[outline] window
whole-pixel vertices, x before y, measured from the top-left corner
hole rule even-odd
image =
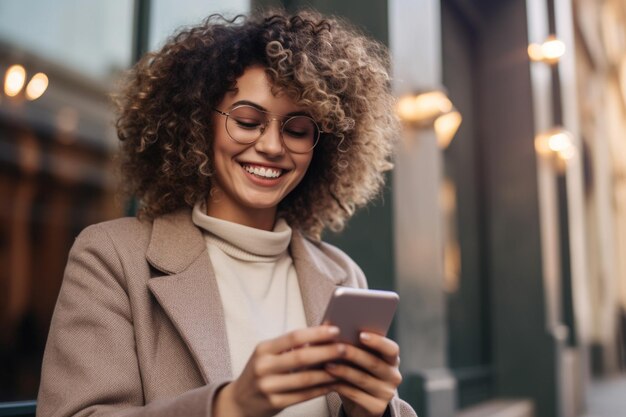
[[[15,0],[0,2],[0,74],[4,83],[5,72],[13,65],[20,65],[25,71],[24,85],[12,96],[0,90],[0,262],[3,266],[0,270],[0,415],[22,415],[34,406],[20,408],[3,402],[34,400],[37,394],[42,357],[52,313],[61,283],[68,252],[77,234],[87,225],[125,214],[116,197],[116,188],[111,169],[111,157],[116,145],[113,117],[108,96],[117,75],[132,64],[135,1],[131,0],[84,1],[78,0]],[[153,0],[150,5],[150,49],[156,49],[178,26],[197,23],[210,14],[220,11],[230,16],[249,11],[249,0],[226,1],[186,0],[176,2]],[[33,100],[25,96],[27,82],[38,72],[46,73],[49,83],[42,96]]]

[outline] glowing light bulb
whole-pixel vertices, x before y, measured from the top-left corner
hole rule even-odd
[[[416,110],[415,101],[414,97],[410,96],[406,96],[401,98],[398,102],[397,107],[397,111],[399,116],[402,121],[409,122],[414,122],[417,117],[416,114]]]
[[[561,128],[556,128],[538,135],[535,140],[535,146],[537,153],[545,157],[554,156],[559,160],[565,162],[573,158],[577,153],[577,149],[573,137],[571,133]]]
[[[25,82],[26,76],[26,72],[23,66],[15,64],[9,67],[6,73],[4,87],[4,91],[6,95],[10,97],[14,97],[19,94],[23,87]]]
[[[539,62],[543,60],[544,58],[543,51],[542,53],[541,45],[536,43],[531,43],[528,47],[528,54],[530,59],[535,62]]]
[[[437,138],[438,144],[441,149],[447,148],[458,130],[462,122],[462,115],[457,111],[452,111],[437,118],[434,123],[434,128]]]
[[[549,149],[555,152],[559,152],[563,151],[572,146],[572,141],[568,134],[564,132],[559,132],[550,136],[548,140],[548,145]]]
[[[450,112],[453,108],[452,101],[441,91],[435,90],[418,94],[414,96],[406,96],[401,98],[398,103],[397,109],[401,120],[407,122],[419,124],[419,125],[432,123],[434,119],[443,114]]]
[[[29,100],[35,100],[43,95],[47,88],[49,83],[48,77],[43,73],[40,72],[34,75],[29,82],[26,88],[26,98]]]
[[[566,50],[565,44],[560,40],[555,37],[551,34],[541,46],[542,53],[544,58],[547,62],[557,62],[565,54]]]
[[[544,62],[550,64],[556,64],[566,52],[566,47],[564,43],[553,35],[549,35],[542,44],[532,43],[528,46],[528,55],[531,60],[535,62]]]

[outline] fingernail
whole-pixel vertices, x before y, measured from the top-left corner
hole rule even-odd
[[[340,334],[339,333],[340,331],[338,327],[334,326],[330,326],[328,329],[329,334],[334,335]]]
[[[341,354],[343,354],[344,353],[346,349],[345,345],[341,344],[338,344],[337,349],[337,351]]]
[[[360,335],[361,340],[367,341],[371,340],[371,336],[367,333],[365,332],[361,332]]]

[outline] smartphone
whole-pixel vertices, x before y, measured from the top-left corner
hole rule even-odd
[[[362,330],[385,336],[389,328],[399,301],[399,297],[397,293],[390,291],[360,289],[345,287],[339,287],[333,292],[321,324],[329,324],[337,326],[341,331],[338,338],[341,342],[359,345],[359,335]]]

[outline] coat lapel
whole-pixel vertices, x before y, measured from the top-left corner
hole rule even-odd
[[[342,269],[332,260],[315,247],[316,244],[305,239],[301,234],[294,230],[290,247],[292,257],[297,273],[306,318],[308,327],[320,324],[331,296],[337,286],[341,286],[346,281],[346,271]],[[328,411],[331,417],[339,416],[341,405],[341,399],[337,393],[333,392],[326,395]]]
[[[147,254],[147,258],[152,266],[168,275],[152,278],[148,282],[149,288],[182,337],[197,364],[206,383],[231,378],[230,358],[223,309],[219,295],[219,290],[201,231],[192,222],[190,212],[186,210],[157,218],[154,222],[152,235]]]
[[[343,284],[346,278],[346,272],[337,265],[333,260],[328,257],[313,243],[304,238],[298,231],[294,230],[290,247],[291,254],[297,274],[306,318],[308,327],[320,324],[328,302],[335,288]]]
[[[153,267],[167,275],[149,279],[149,288],[182,337],[197,364],[206,383],[232,378],[229,349],[223,308],[215,276],[201,231],[192,223],[190,210],[183,210],[154,219],[151,239],[146,256],[148,261]],[[345,282],[346,272],[312,242],[304,238],[298,231],[294,229],[290,246],[290,250],[298,278],[307,325],[311,326],[320,324],[327,304],[335,288]],[[326,396],[331,416],[338,416],[341,401],[335,392]]]

